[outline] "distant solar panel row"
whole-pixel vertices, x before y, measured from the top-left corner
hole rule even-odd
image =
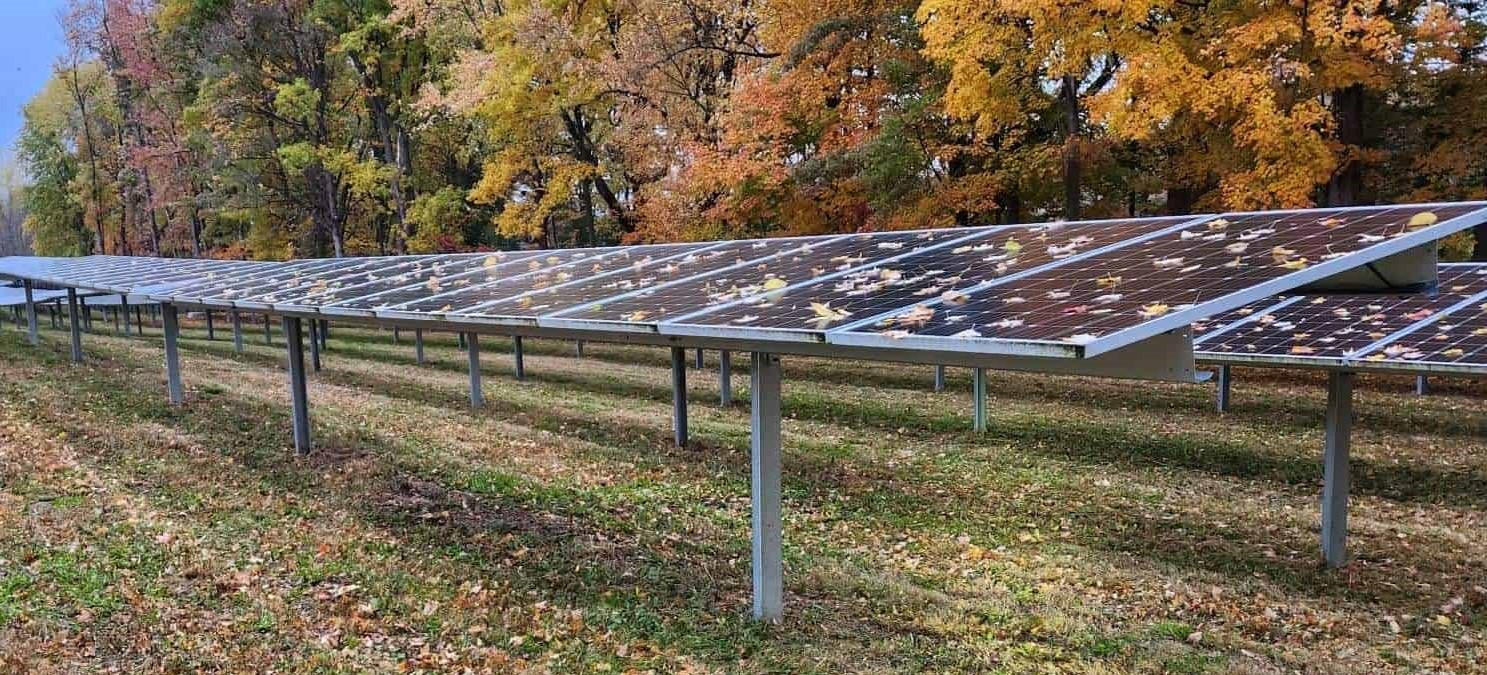
[[[1433,365],[1479,369],[1487,374],[1487,264],[1459,263],[1440,266],[1438,295],[1293,296],[1269,299],[1193,325],[1199,358],[1212,361],[1286,365],[1344,366],[1351,363],[1365,366],[1386,366],[1401,370],[1425,369]]]
[[[602,248],[258,263],[104,257],[51,261],[26,277],[207,307],[404,320],[834,344],[842,346],[1034,356],[1095,356],[1409,250],[1487,220],[1487,203],[1457,203],[1078,222]],[[1395,299],[1383,312],[1383,322],[1338,335],[1299,331],[1281,339],[1296,353],[1359,346],[1372,334],[1396,329],[1420,299]],[[1354,304],[1332,315],[1338,331],[1352,316],[1374,316],[1370,303]],[[1252,331],[1235,329],[1229,338],[1259,346]]]

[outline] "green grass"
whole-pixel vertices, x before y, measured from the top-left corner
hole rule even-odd
[[[581,361],[567,343],[527,340],[528,382],[513,382],[507,341],[483,340],[487,408],[466,410],[464,359],[451,336],[430,335],[427,366],[414,366],[410,340],[395,346],[387,333],[338,327],[310,390],[317,451],[302,459],[291,452],[281,350],[252,332],[244,355],[188,326],[184,355],[188,405],[165,404],[158,340],[87,335],[87,364],[67,364],[65,334],[50,333],[37,351],[12,330],[0,334],[0,672],[99,669],[313,672],[857,672],[1474,672],[1487,657],[1487,600],[1479,565],[1487,555],[1487,418],[1478,384],[1438,382],[1436,396],[1409,397],[1407,380],[1367,377],[1360,384],[1354,460],[1353,565],[1339,572],[1321,567],[1315,547],[1323,380],[1310,374],[1240,371],[1233,413],[1216,415],[1205,387],[998,374],[991,379],[988,433],[969,432],[967,375],[954,369],[946,394],[929,391],[930,369],[787,358],[784,399],[787,619],[776,627],[749,621],[748,405],[716,406],[715,360],[689,378],[693,443],[672,448],[665,350],[592,344]],[[734,393],[747,401],[747,359],[736,358]]]

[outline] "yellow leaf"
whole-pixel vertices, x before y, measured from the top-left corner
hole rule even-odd
[[[1146,318],[1155,318],[1169,313],[1170,309],[1168,305],[1161,303],[1154,303],[1143,306],[1138,312],[1139,315]]]
[[[1012,255],[1017,255],[1024,247],[1013,238],[1009,238],[1002,246],[1003,250]]]
[[[1122,280],[1121,276],[1107,275],[1096,281],[1098,287],[1105,289],[1112,288],[1120,284]]]
[[[772,277],[763,282],[763,288],[766,290],[777,290],[785,288],[788,284],[785,280],[777,277]]]
[[[1409,221],[1409,227],[1412,229],[1427,227],[1434,224],[1439,221],[1437,215],[1429,211],[1425,211],[1414,214]]]

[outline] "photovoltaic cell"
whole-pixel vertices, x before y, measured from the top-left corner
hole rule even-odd
[[[651,257],[614,272],[554,286],[518,297],[499,301],[465,311],[459,315],[491,318],[534,319],[538,316],[597,301],[657,287],[671,282],[764,258],[803,244],[801,240],[792,238],[738,241],[666,258]]]
[[[1440,293],[1434,296],[1420,294],[1400,296],[1349,295],[1345,296],[1306,296],[1284,307],[1264,312],[1225,334],[1201,344],[1202,351],[1206,353],[1267,355],[1327,359],[1347,358],[1383,339],[1422,321],[1467,298],[1487,290],[1487,270],[1456,266],[1442,266],[1440,273]]]
[[[815,332],[838,326],[855,317],[870,317],[938,297],[953,299],[980,284],[1062,260],[1118,242],[1190,221],[1191,217],[1044,224],[985,228],[970,240],[929,250],[889,263],[863,267],[836,278],[812,282],[686,318],[682,323],[700,325],[727,325],[765,329]]]
[[[492,282],[428,296],[422,299],[389,308],[389,311],[418,314],[451,315],[488,303],[575,280],[584,276],[599,275],[625,268],[647,258],[658,258],[710,247],[714,243],[689,243],[634,246],[597,252],[589,256],[575,260],[556,255],[527,260],[530,272],[506,277]]]
[[[974,234],[970,229],[846,235],[817,241],[801,242],[772,257],[659,286],[635,294],[547,315],[568,320],[652,325],[735,301],[777,292],[790,285],[906,254],[925,246]]]
[[[410,266],[428,264],[442,256],[390,256],[365,259],[366,263],[352,267],[304,273],[299,289],[287,292],[275,289],[240,298],[243,302],[268,304],[276,306],[304,304],[314,297],[333,296],[350,287],[372,280],[395,276]]]
[[[879,335],[890,340],[912,336],[945,339],[990,339],[1049,342],[1080,345],[1243,291],[1405,234],[1424,226],[1481,210],[1480,203],[1430,207],[1400,207],[1235,214],[1169,233],[977,292],[962,304],[939,302],[898,313],[850,332]]]

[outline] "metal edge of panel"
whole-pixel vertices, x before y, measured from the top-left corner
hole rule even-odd
[[[824,334],[793,329],[765,328],[727,325],[713,326],[702,324],[680,323],[661,323],[656,325],[658,334],[676,336],[733,338],[774,342],[809,343],[825,343]]]
[[[1201,351],[1195,353],[1196,362],[1205,365],[1226,365],[1273,369],[1293,369],[1343,371],[1401,375],[1427,375],[1436,374],[1473,377],[1487,377],[1487,365],[1458,364],[1439,362],[1386,360],[1374,361],[1329,357],[1323,358],[1259,355],[1240,355]]]
[[[565,318],[558,315],[539,316],[537,323],[539,327],[556,330],[583,331],[606,331],[631,335],[644,334],[659,334],[656,324],[631,323],[608,320],[584,319]]]
[[[1088,356],[1083,345],[1047,340],[1018,340],[987,338],[974,339],[934,336],[908,335],[900,337],[890,337],[876,332],[854,333],[828,334],[827,344],[866,348],[893,349],[908,349],[990,355],[1051,357],[1080,359]]]
[[[1096,356],[1148,337],[1259,301],[1388,257],[1427,246],[1433,249],[1441,238],[1487,220],[1487,208],[1480,208],[1446,221],[1392,238],[1347,255],[1265,281],[1208,301],[1103,336],[1086,345],[1085,356]],[[1400,205],[1404,208],[1417,205]]]

